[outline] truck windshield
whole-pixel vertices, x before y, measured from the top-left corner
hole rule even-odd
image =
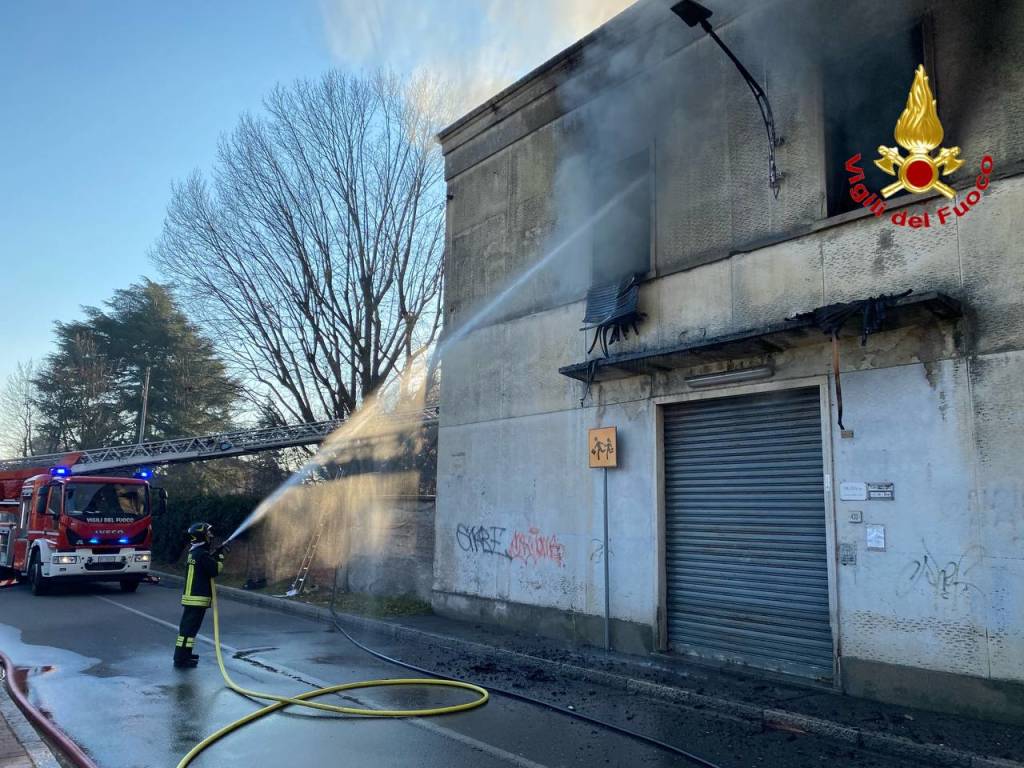
[[[69,483],[66,487],[64,508],[65,514],[92,523],[131,523],[148,515],[148,494],[145,486],[113,483]]]

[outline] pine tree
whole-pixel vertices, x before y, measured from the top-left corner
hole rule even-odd
[[[57,351],[50,355],[36,381],[40,419],[39,430],[52,451],[131,442],[137,439],[146,370],[150,372],[145,439],[162,439],[229,430],[232,410],[240,387],[227,373],[214,348],[177,305],[167,287],[147,279],[116,292],[103,308],[84,307],[85,320],[55,325]]]
[[[115,441],[122,431],[118,422],[117,405],[113,394],[114,370],[110,361],[99,351],[94,334],[83,323],[57,323],[55,327],[57,351],[48,356],[35,382],[40,432],[46,451],[57,451],[105,445]]]

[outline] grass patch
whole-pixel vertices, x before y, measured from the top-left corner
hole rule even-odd
[[[405,596],[389,597],[357,593],[338,593],[334,608],[340,612],[350,613],[375,617],[388,617],[431,614],[432,610],[429,603],[412,596]],[[329,591],[327,595],[329,601]]]

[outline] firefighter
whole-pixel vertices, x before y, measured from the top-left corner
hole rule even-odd
[[[174,651],[174,666],[178,668],[188,668],[197,666],[199,657],[193,652],[195,640],[203,621],[207,608],[211,606],[212,580],[222,571],[225,549],[223,545],[215,550],[211,550],[213,532],[210,523],[199,522],[189,526],[188,533],[190,545],[187,561],[187,572],[182,600],[183,612]]]

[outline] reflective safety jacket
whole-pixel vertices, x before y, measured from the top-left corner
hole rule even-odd
[[[202,607],[210,607],[212,594],[211,580],[219,574],[223,567],[223,555],[215,557],[210,553],[209,543],[192,545],[187,560],[187,570],[184,590],[181,602],[183,606]]]

